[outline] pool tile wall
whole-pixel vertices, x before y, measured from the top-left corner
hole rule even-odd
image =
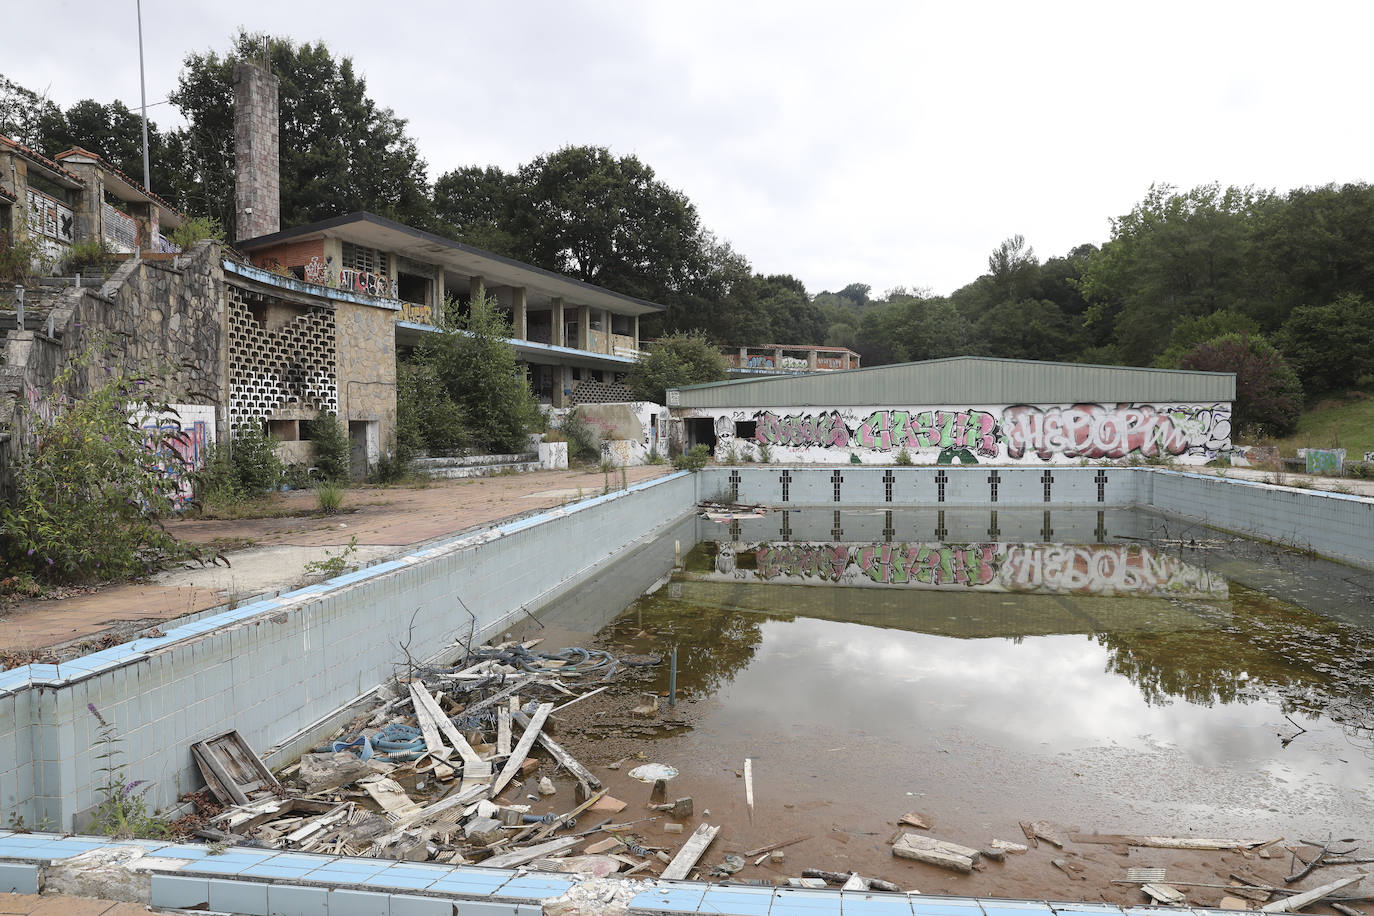
[[[87,708],[93,705],[115,729],[126,775],[153,783],[148,803],[160,809],[202,783],[189,754],[190,743],[236,728],[258,753],[270,759],[302,751],[316,738],[309,728],[388,678],[406,642],[421,657],[473,635],[479,642],[498,634],[526,609],[533,612],[584,582],[616,554],[690,511],[696,499],[695,479],[681,473],[420,550],[411,555],[166,631],[163,637],[147,638],[59,665],[34,665],[0,673],[0,808],[5,818],[70,830],[83,826],[102,782],[98,720]]]
[[[696,501],[736,491],[741,502],[805,509],[808,526],[814,509],[908,507],[924,514],[919,536],[943,540],[956,514],[1004,507],[1049,509],[1149,507],[1233,532],[1314,550],[1329,557],[1374,568],[1374,500],[1154,468],[945,466],[910,468],[755,465],[676,474],[437,545],[318,585],[252,603],[59,665],[32,665],[0,673],[0,815],[68,830],[80,827],[96,799],[100,764],[99,727],[89,703],[115,727],[128,777],[153,781],[150,803],[160,808],[201,783],[188,752],[188,744],[235,728],[269,761],[290,757],[309,747],[340,709],[390,676],[402,642],[430,651],[473,633],[478,641],[499,633],[527,609],[533,613],[595,576],[612,558],[690,513]]]

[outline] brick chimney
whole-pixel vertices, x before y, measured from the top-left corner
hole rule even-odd
[[[240,241],[274,233],[280,230],[279,154],[278,125],[278,79],[273,74],[250,62],[237,62],[234,68],[235,136],[235,240]]]

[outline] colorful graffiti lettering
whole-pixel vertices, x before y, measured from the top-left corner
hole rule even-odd
[[[999,427],[996,419],[988,412],[973,410],[956,411],[929,410],[914,414],[898,410],[878,410],[860,424],[855,444],[881,451],[889,451],[895,448],[917,449],[921,448],[960,449],[971,448],[984,457],[995,457],[998,452]]]
[[[1215,442],[1217,447],[1229,439],[1230,426],[1229,411],[1222,407],[1157,409],[1148,405],[1120,405],[1110,408],[1095,404],[1079,404],[1066,408],[1041,408],[1025,405],[1010,406],[1003,413],[1002,430],[1009,458],[1018,459],[1030,451],[1047,460],[1054,456],[1100,458],[1121,458],[1135,452],[1148,457],[1185,454],[1192,450],[1203,451]]]
[[[812,415],[792,415],[781,417],[769,411],[762,411],[755,415],[756,425],[755,438],[760,444],[799,447],[812,446],[846,448],[850,440],[850,432],[838,411],[824,412]]]
[[[817,546],[789,545],[764,545],[755,551],[759,577],[769,579],[786,575],[837,581],[841,578],[849,564],[849,551],[846,545],[823,545]]]
[[[1343,449],[1315,449],[1309,448],[1305,450],[1305,469],[1307,474],[1336,475],[1341,474],[1347,451]]]
[[[304,275],[306,280],[313,283],[324,283],[327,279],[327,271],[319,256],[311,256],[311,258],[304,267]]]
[[[1143,545],[1058,545],[989,543],[951,544],[934,542],[905,544],[819,545],[763,544],[753,548],[758,565],[752,575],[762,579],[796,578],[848,585],[962,588],[1043,594],[1140,595],[1225,595],[1229,591],[1225,578]],[[728,571],[737,579],[742,571],[732,568]],[[717,561],[717,573],[726,572]]]
[[[204,421],[198,420],[188,424],[183,424],[161,420],[144,422],[140,427],[144,432],[146,446],[157,453],[159,466],[175,488],[175,492],[170,495],[174,506],[180,510],[194,498],[190,474],[203,468],[205,464],[205,450],[210,440],[209,425]]]
[[[349,268],[344,268],[339,271],[338,288],[353,290],[357,292],[384,298],[390,297],[390,283],[387,277],[368,271]]]
[[[419,304],[402,301],[400,310],[397,314],[397,320],[431,325],[435,323],[433,306],[426,304]]]
[[[896,585],[916,582],[928,585],[984,586],[994,579],[998,562],[995,544],[959,545],[923,544],[896,546],[885,544],[864,546],[857,551],[857,566],[875,583]]]

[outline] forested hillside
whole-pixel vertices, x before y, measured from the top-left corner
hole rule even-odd
[[[478,164],[447,171],[433,180],[404,119],[372,99],[349,58],[335,56],[326,46],[273,38],[267,44],[273,71],[281,78],[282,222],[287,226],[363,208],[667,306],[663,319],[645,326],[645,336],[699,329],[724,346],[809,342],[852,347],[869,365],[963,354],[1238,371],[1249,402],[1238,406],[1238,420],[1279,435],[1293,427],[1302,402],[1369,383],[1374,370],[1374,190],[1364,183],[1278,190],[1208,185],[1186,190],[1154,185],[1131,211],[1111,220],[1111,239],[1041,258],[1021,235],[1012,235],[988,255],[988,271],[946,296],[904,287],[876,295],[861,279],[838,291],[811,292],[793,275],[755,273],[748,259],[706,228],[688,195],[659,181],[649,163],[596,146],[567,147],[545,153],[510,171]],[[189,213],[225,220],[232,208],[231,59],[261,57],[262,39],[241,32],[226,51],[188,54],[173,101],[187,121],[185,128],[150,131],[153,189]],[[50,155],[75,144],[96,150],[132,176],[142,174],[138,117],[119,102],[80,101],[65,109],[0,76],[0,132]]]

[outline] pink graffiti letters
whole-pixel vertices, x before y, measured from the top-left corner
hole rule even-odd
[[[768,410],[757,413],[755,437],[757,442],[771,446],[806,447],[810,446],[843,448],[849,446],[850,432],[838,411],[824,412],[812,415],[790,415],[782,418]]]
[[[999,558],[994,544],[951,545],[923,544],[893,546],[885,544],[864,546],[857,551],[857,565],[872,581],[882,584],[903,584],[914,582],[929,585],[985,586],[994,579]]]
[[[1011,407],[1004,411],[1002,428],[1009,458],[1018,459],[1030,451],[1047,460],[1054,456],[1100,458],[1120,458],[1136,452],[1148,457],[1184,454],[1192,448],[1203,448],[1211,438],[1209,422],[1188,423],[1189,415],[1198,412],[1184,409],[1161,411],[1151,406],[1123,404],[1108,408],[1095,404],[1080,404],[1067,408],[1054,407],[1046,409],[1025,405]]]
[[[756,550],[757,569],[760,577],[768,579],[784,575],[821,578],[831,581],[839,581],[849,563],[849,551],[845,545],[763,545]]]

